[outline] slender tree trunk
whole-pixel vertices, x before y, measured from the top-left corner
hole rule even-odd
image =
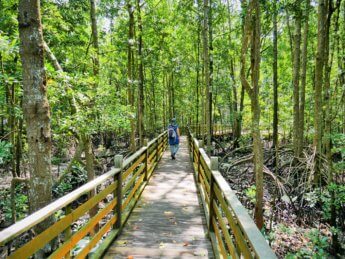
[[[90,14],[91,22],[92,36],[92,40],[93,48],[95,52],[93,56],[94,68],[94,75],[98,75],[99,73],[99,66],[100,68],[99,59],[99,51],[98,32],[97,20],[96,9],[96,0],[90,0],[91,10]]]
[[[255,216],[256,224],[260,230],[264,227],[263,216],[263,150],[260,131],[260,115],[259,92],[260,53],[260,6],[258,0],[251,0],[248,5],[246,12],[244,27],[244,32],[242,40],[241,59],[241,81],[251,100],[252,122],[253,149],[254,157],[254,171],[256,179],[256,195]],[[251,79],[252,87],[246,79],[246,60],[249,43],[251,44]]]
[[[322,120],[323,116],[322,111],[322,104],[323,106],[322,97],[323,74],[325,59],[324,61],[325,38],[326,31],[327,13],[327,4],[328,0],[319,0],[318,13],[318,26],[317,49],[315,67],[315,89],[314,98],[315,102],[314,107],[314,132],[315,130],[313,145],[315,152],[315,168],[314,183],[318,184],[320,180],[320,173],[322,149]]]
[[[323,141],[328,168],[328,179],[329,184],[335,184],[333,163],[332,158],[332,140],[331,136],[332,132],[332,118],[333,116],[331,88],[331,71],[332,67],[335,48],[335,44],[337,44],[338,37],[339,17],[339,12],[340,8],[341,0],[337,0],[334,7],[332,1],[328,1],[328,12],[326,25],[325,46],[325,54],[324,91],[324,100],[326,108],[325,113],[324,132],[325,132]],[[337,228],[337,211],[335,201],[335,190],[330,190],[331,198],[331,215],[330,222],[332,227]],[[332,252],[335,256],[339,252],[340,246],[337,233],[332,233]],[[335,25],[334,32],[335,38],[331,45],[330,43],[330,31],[332,19],[332,16],[335,10],[337,10],[334,23]]]
[[[197,50],[196,55],[197,60],[196,77],[196,108],[195,106],[196,112],[196,117],[195,122],[198,127],[199,121],[199,97],[200,79],[199,81],[200,75],[200,24],[198,24],[198,28],[197,32],[198,36],[197,37]]]
[[[278,50],[277,43],[278,39],[277,26],[277,14],[278,16],[277,0],[273,0],[274,7],[273,14],[273,147],[276,148],[278,147]]]
[[[162,93],[163,109],[163,113],[162,120],[163,118],[162,124],[164,129],[165,129],[167,125],[166,126],[167,118],[167,102],[168,104],[167,100],[166,87],[167,89],[166,80],[166,76],[164,72],[163,75],[163,89]]]
[[[4,122],[4,117],[5,116],[1,115],[1,119],[0,132],[0,137],[3,137],[5,133]],[[0,67],[2,74],[5,74],[4,70],[3,57],[2,53],[0,51]],[[4,87],[4,94],[6,97],[7,93],[7,87]],[[3,79],[1,83],[4,85],[6,85],[5,79],[4,81]],[[3,109],[1,110],[5,110],[5,106],[7,106],[3,104],[1,108]],[[0,4],[1,6],[1,1]],[[2,112],[1,114],[3,114]]]
[[[17,134],[16,149],[16,153],[15,151],[16,157],[16,173],[19,178],[21,176],[21,172],[20,167],[22,155],[22,140],[23,124],[23,120],[21,117],[19,120],[18,132]]]
[[[15,86],[13,82],[12,84],[8,86],[8,112],[9,116],[10,136],[10,141],[12,145],[11,149],[11,153],[12,153],[14,158],[16,155],[16,137],[15,139],[16,133],[15,135],[16,129],[16,120],[14,112],[15,104]],[[12,175],[18,177],[16,170],[16,161],[15,159],[11,159]]]
[[[98,86],[100,65],[99,60],[99,54],[98,31],[97,19],[96,8],[96,0],[90,0],[90,14],[92,34],[92,44],[94,52],[93,55],[93,73],[96,79],[96,84],[94,85],[96,92]],[[88,179],[88,181],[92,181],[95,177],[94,164],[94,156],[92,150],[92,135],[86,134],[82,136],[85,150],[86,168]],[[96,216],[98,209],[98,204],[89,211],[90,217]],[[91,233],[91,235],[98,231],[99,226],[97,224]],[[88,194],[91,199],[96,193],[95,189]],[[98,117],[98,115],[95,116]]]
[[[134,79],[133,66],[132,68],[133,62],[132,58],[133,60],[134,55],[133,51],[135,39],[134,38],[134,9],[131,3],[131,0],[127,0],[127,6],[129,17],[129,21],[128,44],[128,60],[127,64],[128,90],[127,89],[128,95],[128,99],[131,111],[130,124],[131,128],[130,137],[130,151],[133,152],[136,150],[135,135],[135,115],[134,117],[135,111],[134,96],[133,85]]]
[[[50,115],[50,109],[47,97],[47,92],[46,77],[44,65],[44,58],[43,37],[40,10],[40,0],[20,0],[18,7],[19,14],[18,19],[20,42],[20,51],[23,70],[22,69],[23,79],[23,110],[26,123],[27,133],[27,140],[29,149],[28,156],[30,171],[30,187],[29,191],[30,209],[31,213],[45,206],[51,202],[52,196],[51,154],[52,143],[51,140]],[[35,228],[35,232],[40,233],[52,223],[54,218],[50,217]],[[39,253],[37,257],[44,257],[44,253]]]
[[[55,70],[59,72],[62,72],[63,70],[57,59],[54,54],[49,47],[46,42],[44,42],[44,46],[45,54],[46,54],[48,59],[50,60],[53,65]]]
[[[299,123],[299,94],[300,64],[300,56],[301,34],[301,10],[299,6],[299,2],[296,2],[295,11],[295,25],[294,40],[293,63],[293,84],[294,88],[293,93],[293,104],[294,102],[293,109],[293,141],[294,157],[300,157],[299,138],[299,128],[300,130]]]
[[[206,145],[207,153],[210,154],[211,144],[211,119],[212,113],[211,108],[212,104],[211,95],[212,88],[211,90],[211,75],[210,69],[211,67],[210,58],[209,31],[209,15],[210,13],[209,0],[203,0],[204,8],[204,13],[203,36],[203,47],[204,65],[205,87],[205,94],[206,98],[205,107],[205,111],[206,133]]]
[[[138,33],[138,76],[139,74],[138,81],[139,81],[138,88],[138,132],[139,136],[140,146],[143,146],[144,138],[144,78],[143,57],[142,51],[143,45],[143,41],[142,39],[143,31],[141,13],[141,0],[137,0],[137,11]]]
[[[309,16],[310,0],[306,0],[305,19],[303,35],[302,52],[302,62],[301,83],[300,92],[299,123],[299,141],[298,145],[300,146],[300,152],[304,151],[303,150],[304,142],[304,125],[305,99],[306,84],[307,64],[308,44],[308,40],[309,22],[308,24]]]
[[[210,137],[212,138],[213,132],[213,115],[212,117],[213,112],[213,108],[212,104],[213,94],[212,95],[213,87],[214,68],[213,61],[213,34],[212,15],[212,0],[208,0],[209,2],[209,15],[208,20],[209,26],[208,24],[209,32],[209,67],[210,65],[209,74],[210,72],[209,79],[209,125],[209,129],[208,129]],[[209,147],[211,147],[211,140],[210,138],[210,143]]]
[[[171,72],[170,88],[171,92],[171,98],[172,114],[172,118],[176,116],[175,109],[175,97],[174,82],[174,72]]]

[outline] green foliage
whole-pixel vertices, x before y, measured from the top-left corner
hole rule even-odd
[[[251,202],[255,204],[256,200],[256,186],[254,185],[246,189],[245,190],[244,192],[247,197],[248,197]]]
[[[334,204],[336,211],[340,212],[340,213],[344,211],[345,207],[345,187],[344,185],[332,183],[328,185],[326,190],[322,192],[321,198],[322,204],[323,217],[326,221],[327,220],[331,219],[331,211],[332,201],[331,194],[333,191],[334,200]]]
[[[10,143],[6,141],[1,141],[0,139],[0,165],[2,165],[6,163],[11,160],[12,156],[11,151],[11,147],[12,147],[11,143]]]
[[[16,186],[15,193],[16,218],[19,220],[23,218],[27,215],[29,206],[28,202],[28,198],[26,194],[24,194],[25,190],[25,185],[21,184]],[[0,190],[0,210],[4,213],[5,219],[8,223],[12,221],[12,213],[11,198],[11,194],[9,189],[2,189],[4,190]]]
[[[282,232],[286,234],[290,235],[294,233],[294,230],[287,226],[283,224],[279,224],[279,228],[281,231]]]
[[[331,140],[333,144],[332,152],[334,155],[333,161],[334,160],[335,160],[334,167],[336,173],[340,173],[345,171],[345,134],[340,134],[342,133],[335,134],[335,133],[331,135]]]
[[[72,166],[71,173],[64,176],[63,181],[57,185],[53,187],[53,195],[56,197],[60,197],[66,194],[79,187],[87,182],[87,173],[83,167],[78,164]]]
[[[330,238],[321,234],[318,229],[311,229],[306,235],[306,236],[310,241],[310,242],[307,248],[301,248],[297,253],[293,254],[290,253],[286,255],[285,259],[304,258],[309,258],[318,259],[327,258],[329,255],[327,251],[330,245]]]

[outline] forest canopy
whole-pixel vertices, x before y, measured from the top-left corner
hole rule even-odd
[[[278,256],[285,257],[344,255],[345,208],[345,1],[339,0],[261,0],[59,0],[0,0],[0,178],[0,228],[4,228],[107,171],[113,164],[112,157],[116,154],[130,155],[167,128],[171,119],[175,118],[182,129],[189,129],[204,142],[207,155],[219,155],[221,172],[248,210]],[[230,127],[232,133],[227,137],[214,137],[218,125]],[[295,240],[286,237],[287,233],[295,233]]]

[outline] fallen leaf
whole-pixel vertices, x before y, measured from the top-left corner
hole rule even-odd
[[[135,258],[131,255],[130,255],[126,258],[129,259],[133,259]]]
[[[168,216],[172,216],[175,214],[171,211],[164,211],[164,215]]]
[[[184,245],[184,247],[189,245],[189,243],[188,242],[184,242],[183,247]]]
[[[127,244],[127,240],[118,240],[116,243],[120,245],[126,245]]]
[[[159,246],[160,249],[162,249],[166,246],[165,245],[162,241]]]

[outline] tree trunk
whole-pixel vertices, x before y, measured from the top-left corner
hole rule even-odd
[[[298,144],[300,148],[300,152],[304,151],[303,150],[304,142],[304,122],[305,100],[306,82],[307,64],[308,44],[308,40],[309,22],[308,24],[309,16],[310,0],[307,0],[306,2],[305,21],[303,34],[302,53],[302,64],[301,81],[300,94],[299,121],[299,142]]]
[[[95,0],[90,0],[90,7],[91,5],[90,12],[91,23],[92,35],[92,44],[94,51],[92,59],[93,59],[93,73],[96,79],[96,83],[94,86],[97,91],[100,64],[99,63],[99,54],[98,31],[97,21],[96,8],[96,4]],[[82,136],[84,144],[86,163],[86,169],[89,183],[95,178],[94,165],[94,156],[92,150],[92,138],[90,134],[86,134]],[[89,212],[90,218],[96,215],[98,209],[98,205],[94,206]],[[93,231],[91,231],[91,235],[98,231],[99,226],[97,223],[93,229]],[[97,190],[92,190],[89,194],[89,198],[94,196]]]
[[[46,77],[44,65],[44,58],[43,37],[40,12],[40,0],[20,0],[18,7],[19,14],[18,19],[20,42],[20,51],[23,70],[22,69],[23,79],[23,110],[26,123],[27,133],[27,139],[29,150],[28,154],[30,171],[30,187],[29,191],[30,207],[30,213],[34,212],[50,203],[52,198],[51,152],[52,145],[50,123],[50,109],[47,97],[47,92]],[[35,232],[40,233],[53,222],[53,217],[49,217],[48,219],[35,227]],[[41,253],[38,257],[45,257]]]
[[[91,21],[92,37],[92,42],[94,51],[92,59],[93,59],[94,66],[93,67],[95,76],[98,76],[99,72],[99,66],[100,68],[99,59],[99,51],[98,32],[97,20],[96,11],[96,4],[95,0],[90,0],[90,7],[91,5],[90,14]]]
[[[211,118],[212,114],[211,108],[212,104],[211,95],[212,88],[211,90],[211,74],[210,70],[211,66],[209,49],[210,51],[209,38],[209,15],[210,13],[209,0],[203,0],[204,8],[203,39],[203,43],[204,65],[205,87],[205,94],[206,98],[205,107],[205,111],[206,133],[206,149],[208,154],[210,154],[211,146]]]
[[[246,11],[246,15],[244,25],[244,32],[242,40],[241,57],[241,81],[251,100],[252,124],[253,150],[254,156],[254,169],[256,180],[256,195],[255,216],[256,224],[259,229],[262,229],[264,224],[263,219],[263,150],[260,133],[260,115],[259,92],[260,53],[260,6],[258,0],[251,0]],[[251,43],[251,79],[252,87],[246,79],[246,58],[249,43]]]
[[[127,88],[128,96],[128,100],[130,107],[131,114],[130,121],[131,132],[130,133],[130,151],[133,152],[136,150],[135,135],[135,118],[134,114],[135,114],[134,91],[133,85],[134,79],[133,62],[134,54],[133,52],[135,39],[134,38],[134,9],[131,3],[131,0],[127,0],[127,5],[129,17],[129,21],[128,44],[128,60],[127,64],[128,90]]]
[[[313,145],[315,152],[315,169],[314,182],[317,186],[320,180],[321,154],[322,156],[322,120],[323,116],[322,111],[322,104],[323,106],[322,97],[323,73],[325,59],[324,61],[325,37],[326,32],[327,12],[327,4],[328,0],[319,0],[318,13],[318,26],[317,49],[315,67],[315,82],[314,105],[314,132],[315,130]]]
[[[278,16],[277,0],[272,1],[274,5],[273,16],[273,104],[273,147],[276,148],[278,147],[278,49],[277,44],[278,38],[277,40],[278,35],[277,30],[277,14]]]
[[[293,63],[293,88],[294,86],[293,95],[293,141],[294,157],[300,157],[299,138],[299,128],[300,130],[299,123],[299,89],[300,67],[300,56],[301,34],[301,10],[299,6],[299,2],[297,2],[295,8],[295,31],[294,40]]]
[[[137,9],[138,35],[139,33],[138,40],[138,71],[139,75],[138,80],[139,81],[138,88],[138,130],[140,146],[143,146],[144,142],[144,79],[143,58],[142,50],[143,46],[143,41],[142,39],[143,31],[141,13],[141,0],[137,0]]]
[[[212,107],[213,101],[213,93],[212,95],[213,87],[214,68],[213,61],[213,36],[212,15],[212,0],[208,0],[209,2],[209,15],[208,20],[209,26],[208,24],[209,32],[209,67],[210,65],[209,74],[210,72],[209,79],[209,120],[209,128],[208,130],[211,137],[212,139],[213,131],[213,115],[212,117],[213,111],[213,105]],[[210,138],[210,143],[209,147],[211,147],[211,140]]]
[[[334,177],[334,172],[332,157],[332,140],[331,136],[332,132],[332,118],[333,116],[331,88],[331,72],[333,60],[336,41],[338,40],[339,14],[341,0],[336,2],[336,6],[334,8],[331,0],[328,3],[328,12],[326,25],[325,46],[325,50],[324,54],[325,58],[324,87],[324,100],[326,108],[325,113],[324,131],[324,135],[323,142],[325,155],[327,160],[328,170],[328,184],[336,184]],[[337,211],[335,201],[335,190],[330,190],[331,198],[331,215],[330,222],[332,227],[337,228]],[[335,255],[340,251],[340,246],[337,233],[332,233],[332,251],[333,255]],[[330,31],[332,16],[335,10],[337,10],[335,17],[335,26],[334,31],[335,39],[330,47]]]
[[[199,95],[200,89],[199,91],[200,85],[200,79],[199,81],[200,75],[200,29],[200,24],[198,24],[198,28],[197,33],[198,34],[197,39],[197,48],[196,57],[197,61],[196,76],[196,104],[195,111],[196,109],[196,114],[195,123],[197,127],[199,123]]]
[[[21,117],[19,120],[19,124],[17,136],[16,147],[16,153],[15,151],[16,157],[15,156],[16,162],[16,173],[19,178],[21,176],[21,172],[20,168],[22,155],[22,140],[23,124],[23,120]]]
[[[48,58],[52,63],[54,67],[55,70],[59,72],[62,72],[63,70],[57,59],[54,54],[49,47],[45,41],[44,43],[44,49],[46,54]]]

